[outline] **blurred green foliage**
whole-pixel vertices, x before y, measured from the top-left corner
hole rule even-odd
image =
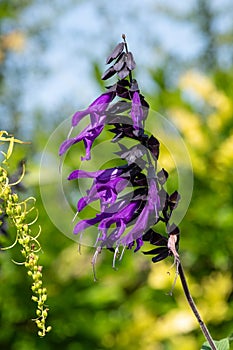
[[[113,257],[111,252],[102,252],[97,265],[98,283],[93,282],[91,260],[94,252],[94,248],[82,247],[81,256],[78,251],[78,245],[57,230],[44,209],[38,183],[39,164],[42,151],[50,134],[45,127],[40,125],[38,116],[32,146],[16,146],[15,151],[15,164],[10,164],[12,173],[19,159],[27,157],[27,176],[26,183],[32,184],[28,191],[36,197],[39,211],[39,222],[43,233],[40,238],[43,253],[40,257],[43,267],[44,283],[48,290],[48,303],[50,310],[49,322],[52,326],[52,331],[42,340],[36,334],[36,328],[31,319],[34,315],[34,307],[30,293],[30,281],[23,266],[17,266],[11,260],[20,261],[20,249],[0,253],[0,276],[1,280],[0,299],[0,348],[10,350],[49,350],[53,349],[84,350],[89,349],[102,350],[106,349],[127,350],[135,349],[156,350],[193,350],[200,349],[203,342],[203,337],[185,299],[179,281],[171,298],[168,293],[172,285],[175,271],[171,268],[172,260],[153,265],[150,260],[139,252],[135,254],[131,251],[126,252],[116,272],[111,267]],[[187,275],[191,292],[215,340],[228,337],[233,332],[233,279],[232,274],[233,248],[233,184],[232,180],[233,138],[232,67],[224,71],[213,67],[208,75],[195,71],[187,71],[172,85],[167,76],[166,64],[159,69],[150,73],[157,87],[156,92],[146,97],[152,109],[162,113],[177,126],[188,148],[192,160],[194,176],[194,185],[192,201],[187,213],[181,224],[181,234],[180,253]],[[13,16],[6,1],[1,3],[0,10],[1,16]],[[15,236],[10,227],[8,236],[0,236],[2,244],[9,245]],[[161,160],[170,167],[165,155],[161,154]],[[75,167],[74,158],[67,161],[70,167]],[[99,68],[95,66],[96,78],[100,75]],[[54,174],[48,174],[48,180],[52,182]],[[168,170],[172,172],[174,164]],[[157,137],[156,130],[151,130]],[[55,207],[62,204],[55,202]],[[80,153],[84,151],[80,146]]]

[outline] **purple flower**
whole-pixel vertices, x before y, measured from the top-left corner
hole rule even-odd
[[[128,167],[122,166],[120,167],[110,168],[108,169],[100,170],[93,172],[91,172],[80,170],[79,169],[75,170],[69,175],[68,180],[72,180],[80,178],[94,178],[98,179],[98,181],[106,182],[123,174],[124,173],[126,173],[128,169]]]
[[[94,181],[94,183],[89,191],[87,191],[87,196],[80,199],[78,203],[78,211],[80,211],[87,205],[92,202],[96,200],[100,200],[101,208],[102,210],[106,207],[115,202],[117,198],[117,196],[128,184],[128,180],[123,178],[118,177],[116,178],[111,180],[107,183],[101,183],[97,181]]]
[[[75,235],[80,233],[87,228],[96,224],[99,222],[98,229],[101,234],[98,240],[102,242],[102,246],[106,245],[108,248],[112,247],[114,243],[117,243],[119,239],[123,234],[128,224],[134,219],[137,214],[137,211],[142,204],[142,200],[130,201],[126,198],[122,200],[115,203],[109,208],[102,212],[97,214],[95,218],[83,220],[81,221],[75,226],[74,231]],[[108,237],[108,231],[112,225],[116,226],[110,234]]]
[[[79,212],[90,203],[97,200],[100,200],[102,210],[107,206],[114,203],[117,199],[117,195],[128,185],[129,181],[129,175],[124,174],[124,178],[119,176],[126,172],[127,168],[123,167],[113,168],[92,172],[87,172],[80,170],[76,170],[71,173],[68,178],[70,180],[81,178],[95,178],[91,188],[87,192],[87,196],[80,199],[77,206]]]
[[[82,141],[84,142],[86,154],[81,160],[89,160],[91,156],[91,149],[94,141],[101,133],[106,124],[114,126],[111,130],[115,135],[111,142],[116,142],[128,138],[134,141],[134,145],[128,149],[124,144],[119,143],[120,148],[119,152],[114,152],[125,162],[124,166],[90,172],[77,169],[69,175],[68,180],[78,180],[83,177],[93,179],[91,187],[77,203],[78,213],[92,202],[97,201],[100,206],[100,212],[93,217],[81,220],[74,226],[74,233],[78,234],[91,226],[96,226],[96,231],[98,231],[97,248],[92,260],[94,276],[96,259],[102,248],[106,247],[114,251],[113,268],[121,246],[131,249],[133,246],[135,252],[141,248],[144,241],[148,241],[157,247],[145,254],[155,254],[153,261],[155,262],[165,258],[169,255],[177,255],[179,229],[168,224],[172,213],[179,201],[179,195],[177,191],[170,195],[164,190],[163,185],[167,181],[168,173],[163,170],[157,173],[157,163],[159,155],[159,141],[152,135],[148,135],[144,129],[144,122],[148,115],[149,106],[140,92],[137,82],[132,75],[132,70],[136,67],[132,53],[128,51],[127,43],[123,34],[123,42],[119,43],[107,59],[107,64],[113,62],[111,67],[107,69],[103,75],[102,80],[108,79],[116,73],[120,79],[110,87],[84,110],[76,112],[72,118],[72,129],[86,116],[90,117],[89,125],[77,135],[64,141],[60,147],[59,154],[63,154],[73,145]],[[168,238],[157,233],[151,228],[160,221],[165,224]],[[116,96],[120,99],[113,107],[111,103]],[[121,192],[131,185],[131,191],[125,194]]]
[[[134,241],[142,238],[143,234],[152,226],[158,221],[159,217],[160,203],[160,199],[158,191],[156,182],[154,178],[150,178],[149,181],[148,192],[148,196],[147,201],[145,205],[137,219],[134,226],[126,236],[121,239],[119,243],[123,245],[129,246]]]
[[[116,94],[114,91],[110,91],[101,95],[94,101],[92,103],[88,108],[83,111],[79,111],[74,114],[72,118],[72,125],[73,127],[77,125],[81,120],[83,117],[89,114],[92,115],[92,114],[99,115],[103,113],[107,108],[109,104],[114,98]]]
[[[139,93],[136,90],[133,94],[132,104],[131,111],[131,116],[133,121],[133,125],[136,130],[138,130],[141,128],[143,128],[142,122],[144,119],[143,107],[142,107]]]
[[[91,122],[81,133],[74,137],[69,139],[65,140],[60,147],[59,152],[60,156],[64,154],[71,146],[83,140],[86,151],[85,157],[81,157],[81,160],[90,160],[91,156],[90,154],[91,148],[95,139],[100,135],[104,127],[106,117],[104,113],[106,110],[109,104],[114,98],[116,94],[113,90],[108,92],[103,94],[96,99],[87,109],[83,111],[79,111],[74,114],[72,118],[72,127],[76,126],[81,120],[85,116],[89,114]]]
[[[99,239],[100,240],[106,243],[108,239],[108,229],[109,229],[111,225],[115,224],[116,226],[116,230],[115,228],[114,232],[115,244],[123,234],[126,228],[126,225],[131,222],[134,218],[135,213],[139,207],[141,203],[140,199],[137,201],[133,201],[129,202],[120,209],[115,212],[113,212],[111,216],[107,218],[104,218],[100,223],[98,227],[100,231],[102,234]],[[116,205],[116,209],[118,209],[118,205]],[[111,212],[112,210],[114,208],[111,208]]]
[[[60,156],[64,154],[72,145],[77,143],[81,141],[83,141],[85,146],[86,151],[86,155],[85,157],[81,157],[81,160],[90,160],[91,156],[90,155],[91,148],[94,141],[100,134],[104,128],[104,124],[98,124],[100,125],[93,127],[90,123],[80,134],[73,138],[65,140],[60,147],[59,154]]]
[[[127,185],[130,179],[130,171],[136,171],[129,167],[125,166],[124,167],[114,168],[92,172],[87,172],[80,170],[76,170],[69,175],[68,179],[76,179],[84,177],[94,178],[93,184],[87,195],[79,200],[78,205],[79,212],[90,203],[99,199],[101,206],[101,213],[96,215],[96,217],[92,219],[83,220],[75,226],[74,233],[78,233],[91,225],[99,224],[98,228],[100,234],[99,241],[104,242],[101,244],[111,248],[115,244],[125,246],[131,248],[136,241],[136,247],[135,251],[139,250],[143,243],[142,237],[145,232],[159,220],[159,212],[161,209],[161,203],[158,189],[158,185],[155,178],[155,172],[153,168],[149,168],[148,173],[149,179],[148,184],[131,193],[126,195],[116,202],[119,194]],[[123,237],[127,224],[132,224],[133,219],[137,219],[132,229]],[[112,225],[116,226],[109,234],[109,230]]]

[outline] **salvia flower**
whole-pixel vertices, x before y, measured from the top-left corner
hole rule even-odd
[[[91,104],[87,109],[83,111],[79,111],[74,114],[72,118],[72,127],[77,126],[77,125],[85,116],[90,114],[91,120],[93,127],[98,121],[97,117],[95,116],[101,115],[107,108],[109,103],[114,99],[115,95],[114,91],[110,91],[101,95],[95,100],[91,103]]]
[[[85,146],[86,151],[86,155],[85,157],[81,157],[81,160],[90,160],[91,156],[90,153],[92,145],[95,139],[99,136],[102,131],[104,127],[103,123],[93,127],[90,123],[79,135],[76,136],[76,137],[68,139],[64,141],[60,148],[59,154],[62,155],[73,145],[81,141],[83,141]]]
[[[86,156],[81,160],[89,160],[91,148],[95,140],[106,126],[111,125],[109,131],[114,134],[112,141],[118,144],[120,149],[116,154],[125,162],[123,166],[89,172],[77,169],[68,176],[68,180],[78,180],[82,178],[89,178],[94,179],[91,187],[77,203],[77,209],[78,213],[88,206],[93,202],[98,202],[100,208],[94,217],[81,220],[77,222],[74,228],[74,234],[80,234],[89,227],[96,227],[97,237],[96,243],[97,247],[93,260],[94,265],[97,257],[103,247],[114,251],[114,266],[120,247],[131,249],[133,246],[135,251],[140,250],[145,241],[157,247],[144,254],[154,254],[153,261],[157,262],[171,255],[178,254],[179,230],[177,226],[170,223],[171,216],[179,201],[180,197],[177,191],[170,195],[166,191],[164,187],[169,174],[163,169],[157,171],[159,154],[159,141],[152,135],[147,134],[144,129],[144,125],[149,112],[149,106],[144,97],[140,92],[137,81],[132,77],[132,73],[136,66],[132,53],[128,51],[127,43],[123,34],[123,42],[119,43],[108,57],[106,63],[111,65],[103,74],[102,79],[107,80],[116,74],[119,78],[116,83],[108,87],[106,92],[97,98],[86,110],[75,113],[72,119],[72,127],[76,127],[83,117],[90,115],[90,124],[76,136],[65,140],[60,148],[60,155],[64,154],[71,146],[83,140],[86,150]],[[156,232],[154,228],[158,222],[164,222],[166,237]],[[124,144],[124,139],[132,139],[135,145],[128,149]],[[117,102],[113,101],[117,97]]]
[[[93,184],[91,188],[87,192],[87,196],[80,199],[78,203],[77,208],[79,212],[85,207],[93,201],[100,200],[101,207],[104,208],[106,205],[114,203],[116,201],[118,193],[120,193],[128,184],[131,175],[127,175],[127,167],[119,167],[117,168],[112,168],[98,171],[94,172],[88,172],[80,170],[75,170],[69,175],[68,180],[72,180],[82,178],[94,178]]]
[[[121,243],[124,245],[129,245],[134,241],[142,237],[142,233],[147,231],[149,227],[154,225],[158,222],[159,218],[160,203],[160,199],[157,186],[155,179],[151,178],[153,179],[149,179],[148,190],[148,194],[145,206],[144,207],[137,219],[133,228],[123,239],[122,237]]]
[[[91,156],[90,153],[92,145],[94,141],[101,133],[104,127],[105,119],[106,117],[105,112],[109,104],[115,97],[115,92],[111,91],[103,94],[94,101],[87,109],[83,111],[79,111],[74,114],[72,118],[72,128],[78,125],[78,124],[85,116],[90,115],[90,124],[82,131],[76,136],[72,138],[69,138],[63,142],[61,146],[59,151],[59,155],[63,155],[71,146],[83,140],[86,151],[86,156],[81,158],[83,160],[90,160]]]

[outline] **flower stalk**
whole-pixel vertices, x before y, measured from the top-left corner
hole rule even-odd
[[[200,326],[202,332],[204,336],[208,342],[212,350],[217,350],[217,348],[211,335],[206,325],[202,319],[194,301],[190,293],[189,289],[185,275],[181,262],[179,262],[178,267],[179,276],[180,278],[183,290],[189,305],[191,308]]]
[[[111,141],[118,144],[120,151],[115,153],[126,163],[122,166],[90,173],[77,169],[68,176],[68,180],[74,180],[79,181],[80,178],[93,178],[93,183],[86,196],[82,197],[77,204],[77,212],[75,218],[87,206],[94,201],[98,201],[100,205],[100,212],[95,217],[81,220],[74,226],[74,234],[80,234],[90,226],[98,226],[97,246],[92,260],[94,280],[97,280],[95,266],[98,257],[104,246],[114,253],[112,268],[115,268],[117,256],[121,259],[125,249],[133,249],[136,253],[147,242],[152,245],[153,249],[142,252],[147,255],[153,255],[152,261],[156,263],[170,256],[174,256],[174,264],[176,268],[176,277],[180,277],[185,295],[192,310],[200,325],[202,331],[212,350],[217,350],[214,342],[198,311],[190,293],[178,253],[180,236],[180,231],[177,225],[171,221],[172,214],[179,203],[180,197],[178,191],[168,194],[164,186],[169,175],[165,169],[158,169],[158,163],[160,143],[153,135],[147,133],[144,128],[146,119],[149,113],[149,105],[140,92],[137,81],[133,79],[132,72],[136,66],[133,55],[128,49],[124,33],[122,36],[123,42],[119,43],[107,58],[106,63],[112,65],[102,74],[102,80],[106,80],[117,74],[118,78],[116,83],[107,88],[107,92],[101,95],[84,111],[77,111],[72,118],[72,128],[77,125],[84,116],[90,115],[90,125],[74,138],[69,138],[61,144],[59,154],[62,155],[72,146],[83,139],[87,156],[81,160],[91,160],[91,147],[106,125],[111,127],[110,131],[115,135]],[[158,222],[165,224],[165,236],[156,231],[156,226]],[[128,149],[122,142],[127,138],[134,141],[134,146]],[[124,195],[123,190],[130,187],[131,192]],[[114,98],[118,98],[117,102],[113,103]],[[92,127],[96,127],[93,133]],[[122,253],[119,252],[122,246]]]
[[[43,286],[42,277],[42,267],[39,263],[39,258],[38,253],[41,249],[38,239],[41,229],[39,226],[39,231],[35,237],[32,233],[31,226],[35,223],[38,217],[37,209],[35,207],[36,198],[30,197],[22,201],[19,200],[18,194],[14,192],[14,186],[17,186],[23,178],[25,171],[25,164],[23,167],[23,172],[18,181],[11,183],[9,177],[6,167],[9,159],[13,151],[14,142],[23,143],[22,141],[17,140],[12,136],[8,136],[7,132],[0,132],[1,141],[9,142],[9,146],[6,153],[2,152],[4,159],[0,167],[0,215],[6,217],[11,224],[15,227],[16,233],[15,242],[9,247],[1,248],[1,250],[6,250],[14,247],[18,243],[21,247],[21,253],[24,258],[24,263],[15,263],[24,265],[27,270],[27,273],[31,278],[33,282],[31,288],[33,294],[32,299],[37,305],[35,322],[38,328],[38,335],[42,337],[51,330],[51,326],[46,326],[46,319],[48,315],[48,308],[46,304],[47,298],[47,289]],[[35,218],[31,222],[28,215],[34,211],[35,213]],[[3,223],[0,220],[0,227]]]

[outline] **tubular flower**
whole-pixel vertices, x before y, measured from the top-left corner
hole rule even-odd
[[[94,101],[92,103],[87,109],[83,111],[79,111],[74,114],[72,118],[72,126],[75,127],[86,115],[90,114],[93,127],[94,125],[96,120],[96,116],[103,114],[107,108],[110,102],[114,99],[115,95],[116,95],[114,91],[110,91],[101,95]]]
[[[144,207],[137,219],[134,226],[126,236],[121,240],[121,244],[125,245],[129,245],[134,241],[142,238],[142,233],[147,231],[149,227],[155,225],[158,221],[159,219],[160,201],[159,195],[155,179],[151,179],[149,180],[148,189],[148,194],[145,206]]]
[[[127,186],[130,178],[129,173],[127,176],[127,168],[123,167],[117,168],[112,168],[100,171],[92,172],[87,172],[79,170],[76,170],[69,175],[68,179],[72,180],[80,178],[94,178],[93,184],[91,188],[87,192],[87,196],[80,199],[77,206],[79,211],[80,211],[89,204],[94,201],[99,200],[102,208],[106,206],[115,202],[119,193]]]
[[[75,127],[84,116],[90,115],[90,124],[75,137],[65,140],[60,148],[60,155],[64,154],[71,146],[83,140],[86,150],[86,156],[81,160],[89,160],[91,148],[94,141],[100,134],[105,126],[112,126],[108,130],[115,135],[111,141],[119,145],[120,150],[114,153],[124,161],[123,166],[89,172],[77,169],[68,176],[68,180],[78,180],[82,178],[92,178],[93,182],[90,188],[77,204],[78,213],[95,201],[99,202],[100,211],[96,213],[95,217],[81,220],[74,226],[74,234],[79,234],[90,226],[96,226],[97,236],[97,248],[93,260],[95,264],[97,256],[104,246],[114,251],[114,264],[120,246],[130,249],[134,246],[134,251],[138,251],[146,241],[158,247],[144,254],[154,254],[153,262],[166,258],[178,248],[179,228],[170,222],[171,214],[178,204],[180,197],[177,191],[169,195],[163,187],[168,177],[168,173],[163,169],[157,171],[159,154],[159,141],[152,135],[147,134],[144,129],[144,124],[149,112],[149,106],[141,93],[136,80],[132,78],[132,72],[136,65],[132,53],[128,51],[127,44],[123,35],[123,42],[119,43],[108,57],[106,63],[111,65],[103,74],[102,79],[106,80],[116,74],[119,78],[116,83],[107,88],[107,92],[98,97],[86,110],[75,113],[72,119],[72,127]],[[165,224],[166,236],[155,232],[154,227],[159,221]],[[124,139],[130,139],[134,144],[130,149],[124,145]],[[118,98],[117,102],[113,103],[114,97]],[[169,238],[175,236],[174,240]],[[176,242],[176,246],[171,242]]]
[[[87,109],[83,111],[79,111],[74,114],[72,118],[72,126],[71,131],[86,115],[90,115],[90,124],[82,131],[76,136],[72,138],[68,138],[68,139],[64,141],[60,147],[59,154],[60,156],[64,154],[71,146],[83,140],[86,151],[86,156],[81,158],[81,160],[90,160],[91,156],[90,153],[92,145],[94,141],[101,133],[104,127],[106,117],[105,113],[107,108],[109,104],[114,98],[116,94],[113,90],[103,94],[96,99]]]
[[[86,155],[85,157],[81,157],[81,160],[90,160],[91,156],[90,155],[91,148],[94,141],[100,134],[105,126],[102,124],[97,125],[99,126],[92,127],[90,123],[79,135],[75,137],[64,141],[60,148],[59,155],[63,155],[72,145],[78,143],[78,142],[83,141],[85,146],[86,151]]]

